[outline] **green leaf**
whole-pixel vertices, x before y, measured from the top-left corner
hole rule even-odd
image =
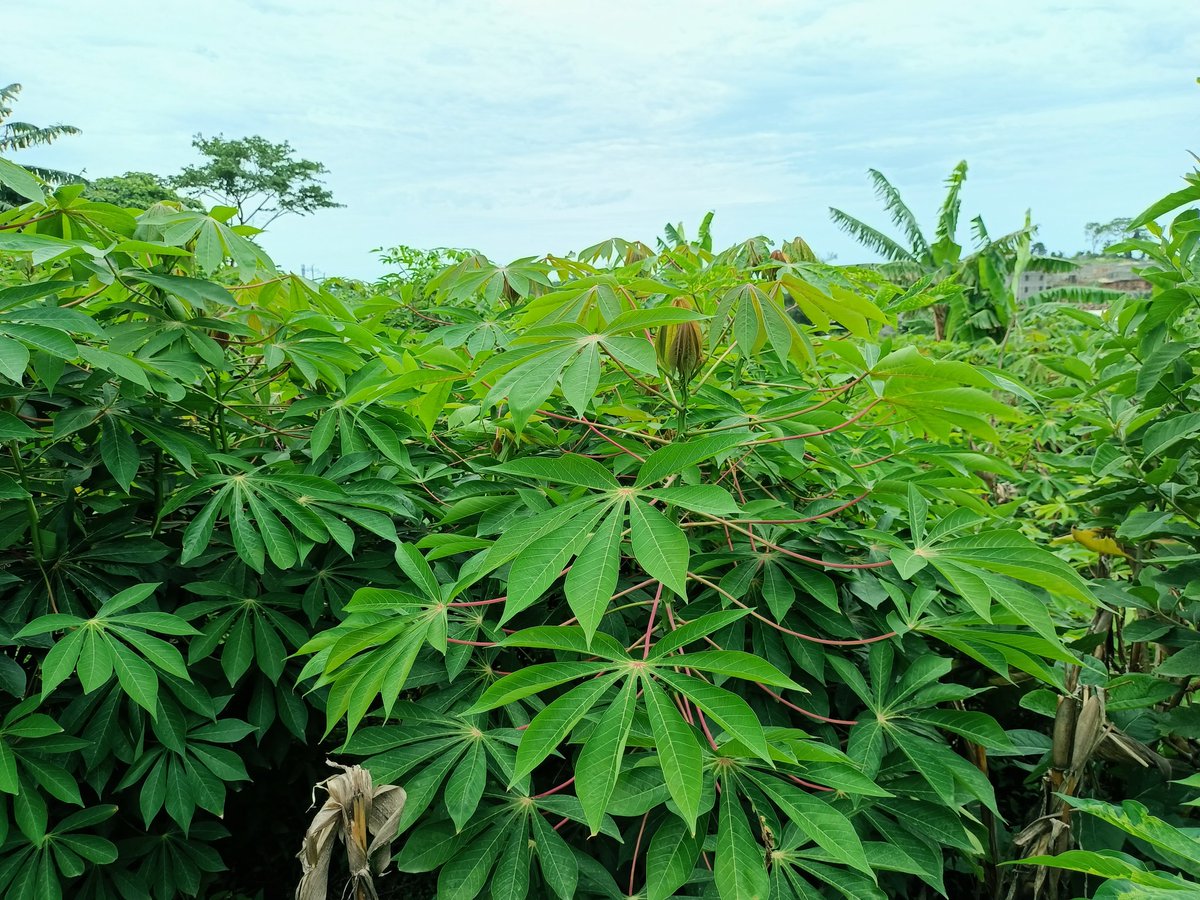
[[[136,585],[122,590],[115,594],[103,603],[98,613],[99,618],[108,618],[140,604],[151,597],[160,585],[158,582]],[[184,633],[195,633],[190,631]]]
[[[579,653],[590,656],[598,656],[617,661],[628,661],[628,653],[612,636],[600,631],[594,635],[590,644],[585,633],[580,626],[562,626],[537,626],[525,629],[508,636],[504,642],[505,646],[534,648],[556,650]]]
[[[687,485],[646,491],[642,495],[655,498],[670,505],[693,511],[715,515],[734,515],[740,511],[736,502],[728,491],[716,485]]]
[[[9,188],[24,198],[43,204],[47,200],[40,184],[32,173],[18,165],[8,160],[0,158],[0,183]]]
[[[1170,194],[1157,201],[1128,223],[1127,229],[1132,230],[1140,227],[1181,206],[1200,200],[1200,185],[1193,184],[1188,187]]]
[[[546,353],[529,362],[522,365],[511,373],[514,379],[508,395],[512,418],[518,432],[523,431],[528,420],[552,392],[563,369],[575,354],[577,348],[571,347]]]
[[[109,639],[99,631],[89,628],[80,650],[77,667],[80,683],[85,693],[90,693],[106,684],[113,675],[115,654]]]
[[[16,633],[15,638],[20,639],[68,629],[80,626],[85,624],[85,620],[77,616],[61,613],[52,613],[40,617],[29,623]]]
[[[239,557],[256,572],[262,574],[265,570],[265,550],[262,539],[257,531],[252,525],[240,503],[235,503],[232,508],[232,514],[229,521],[233,543]]]
[[[610,321],[604,329],[606,334],[616,334],[624,332],[634,332],[663,325],[670,325],[693,321],[701,321],[709,317],[695,310],[666,305],[662,305],[651,309],[636,309],[624,311]]]
[[[1162,453],[1178,442],[1200,432],[1200,413],[1189,413],[1171,417],[1156,423],[1147,428],[1142,436],[1142,450],[1146,460]]]
[[[437,884],[437,896],[449,900],[473,900],[482,890],[508,833],[503,827],[493,827],[466,843],[454,857],[442,867]]]
[[[128,431],[111,415],[105,415],[101,420],[100,454],[105,466],[121,488],[127,493],[137,473],[140,461],[136,446]]]
[[[955,784],[953,772],[940,758],[942,752],[951,753],[948,749],[931,741],[917,737],[899,727],[887,728],[887,735],[908,758],[914,767],[931,786],[945,805],[951,807],[955,806]]]
[[[254,657],[253,637],[249,617],[245,614],[238,617],[225,638],[221,659],[221,667],[231,686],[235,685],[250,667]]]
[[[529,892],[532,861],[532,854],[529,840],[524,828],[513,828],[508,843],[500,854],[491,882],[491,895],[494,900],[525,900]]]
[[[583,547],[596,523],[607,510],[602,505],[589,509],[525,549],[513,562],[509,570],[507,598],[501,620],[503,624],[539,599],[561,574],[567,563]]]
[[[438,603],[441,599],[441,588],[431,568],[415,546],[403,543],[397,545],[395,553],[396,561],[406,576],[419,588],[426,598]]]
[[[668,900],[676,895],[676,891],[687,882],[697,862],[701,848],[699,836],[690,835],[684,823],[676,817],[667,817],[656,830],[650,842],[646,858],[646,882],[647,900]]]
[[[0,373],[13,382],[19,384],[23,382],[25,372],[29,364],[30,356],[28,349],[22,344],[0,335]]]
[[[505,676],[488,687],[483,694],[467,712],[472,714],[491,710],[569,681],[600,673],[611,666],[600,662],[558,662],[530,666]]]
[[[1123,896],[1145,900],[1165,900],[1169,898],[1187,900],[1200,895],[1197,891],[1177,880],[1150,872],[1113,851],[1070,850],[1054,856],[1047,855],[1030,857],[1012,861],[1016,863],[1065,869],[1108,879],[1122,879],[1146,888],[1161,888],[1164,893],[1141,891]],[[1111,894],[1114,899],[1120,898],[1121,894]]]
[[[471,744],[456,768],[447,781],[444,795],[447,809],[458,831],[462,830],[473,817],[482,797],[486,781],[487,770],[486,759],[481,740],[475,740]]]
[[[754,776],[754,781],[799,829],[803,835],[826,851],[836,860],[875,879],[859,837],[852,822],[830,804],[792,785],[773,778]]]
[[[19,794],[20,788],[15,757],[7,742],[0,740],[0,791],[13,795]]]
[[[42,697],[47,696],[56,687],[68,678],[75,669],[86,635],[91,634],[91,629],[75,629],[56,642],[43,659],[41,665],[42,687]]]
[[[622,527],[624,518],[619,506],[609,514],[597,527],[595,532],[580,552],[565,579],[564,588],[567,601],[586,636],[589,645],[601,622],[618,584]]]
[[[671,633],[660,639],[651,648],[650,659],[656,659],[713,633],[725,628],[749,614],[750,609],[739,609],[724,610],[700,616],[690,622],[675,629]]]
[[[660,669],[658,677],[688,699],[732,737],[736,739],[752,753],[771,765],[772,759],[761,723],[747,702],[736,694],[696,678]]]
[[[593,343],[587,346],[574,361],[569,364],[563,373],[560,385],[563,395],[580,417],[585,413],[595,394],[599,383],[601,366],[599,348]]]
[[[14,415],[10,413],[0,413],[0,441],[24,441],[36,437],[37,433]]]
[[[658,368],[654,345],[642,337],[607,336],[602,342],[602,346],[616,360],[626,367],[650,376],[658,374]]]
[[[534,841],[541,871],[548,886],[560,900],[572,900],[576,895],[579,873],[578,864],[571,849],[564,840],[546,821],[542,815],[536,813],[532,816]]]
[[[733,431],[713,435],[689,442],[671,444],[653,452],[641,466],[636,481],[637,488],[646,487],[729,450],[745,442],[750,436],[748,432]]]
[[[729,780],[725,780],[721,794],[719,819],[714,867],[715,882],[721,900],[766,900],[771,888],[763,850],[754,838],[735,790]]]
[[[607,491],[619,488],[620,484],[608,469],[588,457],[567,453],[555,458],[539,457],[529,457],[490,467],[488,471],[520,477],[580,486],[602,491]]]
[[[122,690],[149,713],[152,719],[157,717],[158,680],[152,668],[143,660],[130,650],[117,642],[108,642],[112,653],[112,661]]]
[[[790,689],[807,693],[805,689],[770,663],[757,656],[743,651],[723,650],[707,650],[688,653],[681,656],[665,658],[661,662],[669,661],[674,666],[729,676],[748,681]]]
[[[1161,819],[1150,814],[1145,806],[1133,800],[1126,800],[1119,807],[1089,798],[1077,798],[1059,794],[1062,799],[1071,806],[1116,827],[1135,838],[1146,842],[1164,855],[1171,865],[1180,868],[1193,877],[1200,877],[1200,841]]]
[[[620,673],[612,673],[578,685],[550,704],[536,715],[524,732],[517,750],[516,761],[512,781],[518,780],[529,774],[549,755],[556,750],[597,701],[620,678]]]
[[[693,730],[683,719],[676,707],[651,678],[643,677],[641,681],[658,759],[669,791],[690,833],[695,834],[703,780],[702,753]]]
[[[186,681],[191,680],[187,667],[179,650],[167,642],[139,631],[114,625],[111,630],[122,638],[146,659],[162,670]]]
[[[580,752],[575,765],[575,788],[593,838],[600,832],[606,810],[617,781],[635,709],[637,679],[629,677],[617,696],[600,718],[599,722]]]
[[[993,717],[980,712],[953,710],[933,709],[917,711],[910,715],[915,719],[964,737],[973,742],[989,749],[1009,753],[1015,749],[1009,737]]]
[[[686,598],[686,582],[690,550],[687,538],[680,528],[669,520],[660,512],[637,498],[631,498],[629,509],[632,548],[635,557],[647,574],[661,582],[681,598]]]
[[[247,492],[247,501],[268,557],[274,565],[281,569],[287,569],[296,564],[298,557],[295,542],[290,532],[261,499],[253,492]]]
[[[222,490],[206,504],[196,516],[190,521],[183,534],[181,541],[182,548],[180,563],[185,565],[207,550],[212,538],[216,519],[225,505],[226,491]]]

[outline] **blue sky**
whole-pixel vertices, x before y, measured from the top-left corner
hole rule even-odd
[[[1133,214],[1177,185],[1200,141],[1200,0],[1008,0],[838,0],[775,2],[504,0],[465,2],[211,0],[190,4],[143,0],[7,0],[1,13],[6,63],[0,82],[23,82],[18,119],[75,123],[84,133],[24,157],[96,177],[139,169],[168,174],[195,160],[192,133],[263,134],[329,166],[328,184],[346,208],[278,221],[262,241],[280,264],[363,277],[382,271],[370,250],[381,245],[472,246],[498,259],[569,251],[614,235],[651,240],[668,220],[693,226],[711,208],[718,245],[763,233],[778,241],[801,235],[820,253],[848,263],[864,255],[828,222],[829,205],[884,224],[864,174],[869,166],[886,172],[924,223],[936,213],[945,175],[960,158],[970,161],[963,220],[980,211],[993,234],[1019,226],[1029,206],[1050,249],[1080,250],[1085,222]]]

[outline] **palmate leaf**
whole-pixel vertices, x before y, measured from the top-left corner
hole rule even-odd
[[[561,386],[564,394],[576,409],[582,412],[590,403],[599,384],[601,371],[601,351],[621,367],[650,376],[658,376],[658,367],[653,345],[643,337],[626,336],[620,332],[644,329],[656,321],[675,320],[680,317],[655,310],[634,310],[623,319],[619,317],[608,330],[592,331],[578,323],[548,325],[526,331],[512,351],[498,355],[483,365],[475,380],[489,386],[485,404],[494,404],[507,399],[516,431],[522,432],[532,415],[549,399],[556,386]],[[639,318],[635,312],[648,313]]]
[[[487,711],[572,681],[586,679],[550,703],[533,718],[520,739],[512,781],[518,780],[531,773],[558,748],[622,676],[626,680],[616,699],[609,702],[575,767],[578,793],[590,828],[598,830],[615,786],[632,720],[635,694],[640,688],[666,785],[690,831],[695,829],[702,783],[702,753],[695,728],[685,721],[663,687],[673,689],[711,717],[716,725],[770,765],[772,761],[762,727],[749,705],[734,693],[671,670],[684,669],[730,674],[764,683],[798,686],[768,663],[748,653],[729,651],[705,651],[677,656],[662,654],[645,660],[631,659],[614,640],[597,632],[590,646],[581,627],[540,627],[518,632],[508,640],[517,647],[539,646],[584,654],[603,654],[611,661],[542,664],[505,676],[490,686],[469,713]],[[691,631],[676,638],[676,647],[734,619],[725,613],[691,623]]]
[[[130,587],[106,600],[91,620],[63,614],[52,614],[35,619],[17,634],[18,638],[69,629],[43,660],[43,696],[48,695],[75,670],[86,693],[99,689],[116,673],[121,689],[154,718],[158,713],[159,680],[155,668],[186,680],[190,677],[179,651],[168,643],[145,633],[150,630],[177,635],[192,635],[198,632],[184,620],[168,613],[129,613],[125,612],[150,598],[160,585],[152,583]]]

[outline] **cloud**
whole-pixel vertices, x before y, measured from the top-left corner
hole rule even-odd
[[[750,3],[612,0],[604,5],[554,0],[329,3],[211,0],[201,7],[118,0],[100,6],[43,0],[5,11],[10,78],[27,86],[18,111],[30,121],[69,120],[85,133],[36,153],[41,161],[98,175],[137,169],[169,173],[192,161],[192,133],[263,134],[329,166],[328,184],[347,208],[278,222],[265,241],[281,263],[368,276],[379,271],[369,249],[395,243],[474,246],[501,258],[572,249],[615,234],[651,238],[667,220],[691,223],[716,208],[715,238],[728,243],[759,232],[782,240],[801,233],[821,250],[849,260],[862,254],[827,221],[830,204],[882,223],[864,173],[872,165],[896,180],[919,216],[933,217],[945,175],[960,157],[972,162],[965,209],[983,212],[993,231],[1009,230],[1031,204],[1047,244],[1071,251],[1082,244],[1082,222],[1131,213],[1171,187],[1189,148],[1200,148],[1196,60],[1200,59],[1200,3],[1152,8],[1130,1],[963,3],[950,0]]]

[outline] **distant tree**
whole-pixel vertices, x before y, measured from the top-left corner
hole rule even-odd
[[[1131,218],[1127,217],[1117,217],[1105,223],[1093,222],[1086,223],[1084,231],[1092,254],[1098,254],[1108,245],[1126,239],[1142,239],[1149,236],[1144,227],[1130,228]],[[1133,251],[1128,251],[1122,254],[1128,258],[1133,258]]]
[[[51,144],[61,136],[80,134],[79,128],[61,123],[47,126],[40,126],[18,121],[11,121],[13,110],[12,105],[22,90],[22,84],[14,83],[0,88],[0,155],[7,155],[33,147]],[[22,160],[22,165],[47,182],[58,184],[82,181],[81,176],[75,174],[31,164]],[[21,203],[23,199],[5,187],[0,186],[0,210]]]
[[[109,203],[126,208],[147,209],[156,203],[164,201],[176,202],[191,208],[202,208],[202,204],[194,198],[181,196],[173,189],[165,178],[148,172],[127,172],[122,175],[101,177],[90,182],[84,193],[84,197],[95,201]]]
[[[1048,255],[1046,245],[1040,241],[1036,241],[1031,244],[1030,251],[1034,254],[1040,256],[1044,256]]]
[[[220,135],[210,138],[197,134],[192,144],[207,160],[201,165],[188,167],[169,181],[174,188],[211,200],[214,204],[235,208],[236,224],[247,224],[264,229],[281,216],[289,214],[310,214],[320,209],[341,206],[317,177],[328,172],[324,164],[295,157],[289,142],[273,143],[260,136],[226,139]]]

